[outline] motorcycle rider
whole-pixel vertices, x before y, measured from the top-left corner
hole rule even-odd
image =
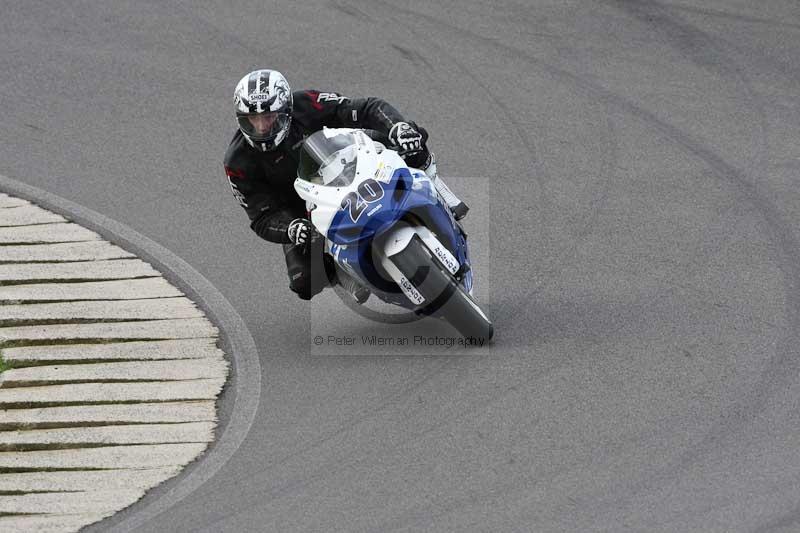
[[[425,171],[458,220],[469,210],[447,187],[435,173],[435,156],[426,147],[427,132],[412,122],[406,121],[396,109],[382,99],[372,97],[351,99],[337,93],[306,90],[292,92],[284,76],[276,70],[260,69],[246,74],[235,87],[234,102],[238,128],[225,153],[224,166],[233,195],[249,215],[252,230],[265,240],[283,245],[291,290],[307,301],[330,283],[338,282],[360,303],[365,302],[370,292],[344,273],[335,273],[331,262],[323,260],[324,239],[307,219],[306,203],[296,194],[293,185],[298,165],[300,148],[305,137],[325,127],[350,127],[370,129],[388,135],[390,143],[410,166]]]

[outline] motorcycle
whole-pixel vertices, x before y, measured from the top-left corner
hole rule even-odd
[[[350,276],[383,301],[412,311],[416,314],[444,319],[466,337],[488,340],[494,335],[492,322],[473,298],[473,281],[467,236],[425,172],[407,166],[397,151],[389,148],[367,130],[343,128],[326,128],[309,136],[302,145],[295,190],[307,203],[312,224],[325,239],[325,251],[333,260],[336,270]]]

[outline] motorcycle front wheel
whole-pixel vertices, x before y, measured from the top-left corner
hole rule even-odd
[[[405,249],[389,258],[400,271],[420,293],[425,298],[425,302],[417,311],[418,313],[442,318],[452,325],[465,337],[471,337],[489,341],[493,335],[493,323],[473,299],[433,255],[418,236],[414,236]]]

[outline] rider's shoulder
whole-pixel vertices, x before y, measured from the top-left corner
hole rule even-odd
[[[246,140],[239,129],[237,129],[225,152],[224,159],[225,166],[229,164],[239,162],[254,153],[250,148]]]
[[[304,89],[293,92],[293,100],[295,106],[304,106],[320,110],[325,104],[336,103],[342,103],[350,98],[344,96],[340,93],[332,91],[312,89]]]

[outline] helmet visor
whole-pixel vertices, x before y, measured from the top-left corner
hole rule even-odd
[[[290,119],[289,114],[284,112],[265,112],[267,113],[249,114],[241,114],[237,115],[238,124],[243,133],[256,142],[269,142],[275,138],[288,127]]]

